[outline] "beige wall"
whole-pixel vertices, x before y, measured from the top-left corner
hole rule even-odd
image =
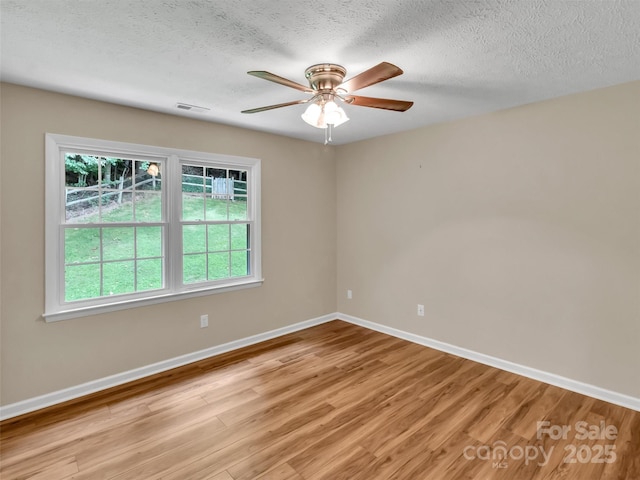
[[[2,342],[1,347],[2,405],[8,404],[223,343],[334,312],[336,304],[336,222],[335,161],[332,148],[287,138],[15,86],[3,83],[1,90],[2,145],[1,150],[2,260],[1,285]],[[44,132],[64,134],[262,158],[263,272],[266,281],[262,287],[47,324],[41,319],[44,303]],[[199,315],[209,313],[210,328],[199,329]]]
[[[640,82],[636,82],[340,147],[337,160],[338,208],[338,310],[344,313],[640,398]],[[425,304],[426,317],[416,316],[416,304]],[[347,301],[345,291],[352,288],[354,298]]]

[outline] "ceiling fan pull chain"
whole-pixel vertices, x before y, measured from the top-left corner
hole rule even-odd
[[[325,140],[324,144],[327,145],[327,144],[332,142],[332,124],[327,124],[324,129],[325,133]]]

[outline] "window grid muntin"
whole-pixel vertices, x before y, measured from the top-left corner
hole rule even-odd
[[[257,159],[114,141],[45,133],[45,192],[46,198],[45,231],[45,310],[42,317],[48,322],[129,308],[140,305],[149,305],[179,299],[260,286],[263,281],[261,274],[260,189],[261,161]],[[162,275],[163,290],[150,293],[128,295],[126,299],[102,297],[66,304],[62,301],[64,286],[64,232],[61,227],[66,224],[64,191],[65,181],[64,152],[101,156],[106,156],[153,162],[165,162],[162,173],[173,172],[163,176],[161,218],[166,225],[162,237],[162,248],[164,252]],[[231,278],[221,282],[212,282],[191,288],[181,287],[181,231],[179,226],[180,212],[175,208],[180,204],[178,173],[180,161],[186,161],[191,164],[200,163],[207,166],[217,166],[246,172],[247,189],[250,196],[247,207],[248,213],[245,221],[252,224],[250,250],[252,254],[247,269],[251,276],[246,279]],[[75,223],[68,226],[80,227],[84,225]],[[120,226],[120,223],[113,223],[108,226]]]
[[[179,278],[183,286],[188,288],[199,285],[219,283],[236,278],[250,277],[252,273],[251,263],[253,238],[251,236],[253,220],[251,216],[250,188],[251,174],[250,169],[213,163],[194,161],[185,158],[180,160],[179,170],[182,180],[187,176],[198,176],[193,173],[187,172],[185,168],[193,167],[202,169],[202,181],[201,185],[202,193],[198,193],[197,198],[203,202],[202,219],[185,219],[185,193],[194,193],[185,191],[184,185],[180,185],[180,206],[179,210],[181,227],[180,236],[182,241],[184,241],[185,226],[194,225],[205,226],[205,242],[204,251],[192,252],[194,251],[185,252],[184,244],[181,245],[181,252],[182,264]],[[233,191],[229,191],[229,185],[230,171],[238,172],[238,176],[246,180],[236,180],[245,184],[245,194],[238,195],[246,204],[246,211],[244,219],[231,220],[229,205],[231,196],[235,197],[235,179]],[[214,219],[208,219],[208,197],[214,198],[214,179],[224,178],[226,182],[226,192],[227,198],[223,199],[225,204],[226,220]],[[204,255],[205,269],[205,279],[200,281],[186,281],[185,262],[185,257],[197,255]],[[210,240],[209,225],[229,225],[228,233],[229,249],[209,251],[209,244]],[[211,279],[209,255],[227,253],[227,267],[228,275],[222,278]],[[242,224],[248,226],[247,249],[231,249],[231,228],[232,224]],[[246,274],[233,276],[233,256],[234,252],[246,252],[247,257]],[[208,176],[207,173],[213,170],[224,171],[224,176]],[[211,194],[207,193],[208,187],[207,179],[211,177]]]
[[[148,163],[155,163],[159,165],[162,171],[168,157],[161,157],[145,155],[124,154],[107,150],[94,150],[78,148],[60,148],[60,160],[63,165],[62,172],[62,179],[63,189],[69,189],[77,192],[95,190],[99,193],[98,197],[98,223],[112,223],[110,222],[103,222],[102,217],[103,212],[102,201],[105,196],[118,195],[118,192],[104,188],[105,184],[102,173],[103,167],[101,162],[97,162],[97,181],[96,188],[67,185],[66,178],[66,155],[76,155],[93,157],[98,158],[115,158],[119,160],[128,161],[132,162],[132,167],[130,172],[132,183],[130,187],[123,188],[120,192],[122,194],[131,194],[132,198],[132,222],[136,222],[135,210],[136,206],[136,192],[144,192],[147,190],[141,189],[137,189],[135,180],[136,176],[135,172],[140,170],[137,164]],[[154,180],[160,183],[161,187],[160,190],[152,190],[152,192],[158,192],[161,199],[161,222],[166,219],[166,211],[165,207],[166,199],[163,177]],[[60,198],[63,216],[62,223],[67,224],[66,211],[66,193],[65,196]],[[146,179],[144,183],[148,182],[152,179]],[[101,192],[108,190],[106,195]]]
[[[96,301],[102,298],[129,296],[144,292],[161,290],[166,288],[166,254],[165,249],[166,239],[166,203],[167,195],[164,186],[163,177],[154,181],[160,183],[160,190],[152,190],[159,196],[160,206],[161,222],[145,222],[137,219],[136,211],[138,200],[136,193],[146,191],[137,189],[136,172],[140,170],[139,165],[152,162],[158,164],[162,171],[167,159],[151,156],[125,155],[100,150],[78,149],[60,149],[62,168],[62,182],[65,194],[61,199],[63,204],[62,235],[62,256],[60,304],[75,304],[88,301]],[[88,191],[93,190],[98,193],[98,222],[72,223],[68,221],[66,199],[67,180],[66,159],[67,155],[83,155],[96,158],[112,158],[132,162],[129,174],[132,185],[115,192],[106,189],[102,169],[102,162],[97,161],[97,189],[86,187],[77,187],[76,191]],[[98,297],[88,297],[75,300],[67,300],[67,267],[93,264],[93,262],[66,264],[66,230],[76,228],[98,228],[100,241],[99,254],[99,272],[100,284]],[[138,227],[143,227],[159,226],[161,230],[160,241],[161,259],[161,284],[160,288],[139,290],[138,269],[140,260],[150,260],[150,257],[138,258],[137,253]],[[104,236],[106,228],[133,228],[133,257],[110,260],[104,260],[105,243]],[[104,265],[126,261],[133,261],[133,291],[110,295],[106,295]],[[131,194],[131,221],[123,222],[114,222],[104,221],[103,192],[106,190],[108,195]]]
[[[141,223],[120,223],[115,226],[109,223],[105,224],[74,224],[61,226],[63,239],[62,246],[63,250],[62,261],[62,283],[64,287],[60,292],[62,304],[76,304],[83,301],[134,295],[140,292],[158,291],[166,288],[166,257],[165,252],[166,224],[157,222],[153,224]],[[66,300],[66,267],[85,266],[86,265],[99,265],[100,284],[99,288],[100,296],[82,298],[75,300]],[[67,263],[66,258],[66,230],[79,229],[99,229],[99,259],[94,261],[75,262]],[[133,262],[133,279],[134,291],[120,293],[111,295],[105,293],[104,264],[124,263],[122,262]],[[104,229],[133,228],[133,256],[113,259],[104,259]],[[157,288],[139,290],[138,271],[140,261],[160,260],[161,278],[161,285]],[[160,228],[159,238],[161,255],[138,257],[138,244],[137,240],[140,228]]]

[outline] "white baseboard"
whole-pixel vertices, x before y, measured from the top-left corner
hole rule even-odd
[[[217,355],[275,338],[337,319],[341,320],[418,344],[530,378],[578,393],[638,411],[640,411],[640,399],[567,378],[501,359],[407,332],[342,313],[333,313],[284,327],[223,344],[92,381],[68,388],[0,407],[0,420],[4,420],[103,390]]]
[[[337,319],[337,314],[333,313],[288,326],[191,353],[99,379],[68,388],[0,407],[0,420],[4,420],[77,398],[155,374],[217,355],[275,338]]]
[[[480,353],[436,340],[424,337],[341,313],[337,313],[337,318],[344,321],[428,347],[520,375],[607,402],[640,412],[640,398],[630,396],[561,376]]]

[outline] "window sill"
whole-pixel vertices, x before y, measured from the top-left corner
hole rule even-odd
[[[208,295],[228,292],[258,287],[263,284],[264,279],[258,280],[250,280],[235,284],[216,287],[209,287],[201,289],[197,289],[174,293],[167,293],[152,297],[148,297],[141,299],[124,300],[111,303],[94,306],[77,308],[71,308],[57,312],[45,313],[42,316],[47,323],[116,311],[121,310],[162,303]]]

